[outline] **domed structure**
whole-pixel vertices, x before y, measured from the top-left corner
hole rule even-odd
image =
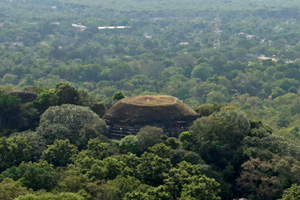
[[[141,127],[148,125],[155,126],[163,128],[165,133],[166,133],[170,136],[177,136],[183,131],[197,118],[197,113],[174,97],[163,95],[146,95],[142,96],[129,97],[122,99],[114,105],[104,114],[103,119],[105,119],[111,127],[111,131],[110,132],[112,137],[118,137],[117,135],[123,135],[119,137],[121,137],[131,134],[136,134]]]

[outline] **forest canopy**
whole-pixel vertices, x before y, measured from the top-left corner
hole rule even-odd
[[[249,199],[299,199],[300,138],[300,63],[299,2],[292,0],[221,0],[217,1],[201,0],[147,0],[82,1],[76,0],[0,0],[0,199],[11,200],[59,199],[70,200],[122,199],[127,200],[144,199],[148,200],[191,199],[211,200],[244,198]],[[113,121],[103,117],[107,111],[122,103],[124,99],[144,95],[172,96],[178,98],[178,105],[187,105],[193,109],[186,107],[197,119],[186,128],[180,125],[185,122],[174,117],[182,114],[165,111],[156,115],[152,119],[168,118],[167,122],[181,131],[178,137],[171,137],[164,127],[153,126],[148,119],[142,126],[134,122],[124,130],[120,127],[114,131],[124,132],[134,128],[137,134],[128,134],[118,140],[111,137],[110,132]],[[138,118],[143,110],[114,113],[125,121]],[[221,48],[214,48],[219,39]]]

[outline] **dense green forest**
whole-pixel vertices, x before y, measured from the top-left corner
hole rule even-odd
[[[141,200],[198,199],[203,200],[247,198],[257,200],[281,199],[286,200],[300,199],[300,92],[300,3],[295,0],[221,0],[217,1],[201,0],[184,1],[172,0],[112,0],[82,0],[0,0],[0,200],[37,200],[55,199],[72,200],[113,200],[120,199]],[[107,132],[107,124],[101,118],[107,109],[126,96],[146,95],[162,94],[176,97],[196,111],[199,117],[187,131],[182,132],[178,138],[168,137],[161,128],[146,126],[135,135],[127,136],[120,140],[109,139]],[[221,49],[214,49],[216,17],[220,10]]]

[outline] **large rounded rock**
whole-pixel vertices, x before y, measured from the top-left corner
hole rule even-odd
[[[191,121],[197,118],[197,113],[174,97],[163,95],[147,95],[143,96],[128,97],[123,99],[119,101],[109,109],[107,111],[103,117],[103,119],[107,120],[114,124],[148,124],[154,122],[179,121]]]

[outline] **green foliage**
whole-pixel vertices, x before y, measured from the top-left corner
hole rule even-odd
[[[44,151],[42,155],[42,158],[47,161],[47,162],[52,164],[55,166],[65,166],[69,163],[71,162],[71,157],[77,153],[77,148],[74,144],[73,146],[68,139],[64,140],[56,140],[53,145],[49,145],[47,150]]]
[[[8,168],[13,166],[18,165],[23,161],[29,161],[31,157],[32,149],[32,148],[28,143],[28,141],[24,138],[20,137],[16,137],[8,138],[1,137],[0,140],[0,153],[1,151],[0,158],[1,162],[0,163],[0,171],[2,171]]]
[[[114,93],[113,98],[115,100],[120,100],[124,98],[125,98],[125,97],[122,92],[118,91]]]
[[[293,184],[291,187],[285,190],[283,196],[280,200],[296,200],[300,198],[300,189],[298,185],[297,184]]]
[[[136,177],[138,176],[137,173],[138,175],[137,168],[138,164],[140,164],[141,160],[141,158],[136,156],[135,154],[129,153],[127,154],[123,154],[118,156],[114,156],[118,159],[126,164],[126,166],[132,170],[132,174]]]
[[[137,136],[132,135],[128,135],[121,139],[121,140],[119,144],[122,152],[130,152],[134,153],[137,147],[138,143],[138,141]]]
[[[205,177],[198,178],[200,179],[193,180],[191,184],[185,185],[183,186],[183,190],[181,195],[181,199],[185,199],[198,200],[198,199],[203,200],[218,200],[222,199],[218,196],[219,191],[221,191],[216,188],[220,185],[213,179],[210,179],[204,176]]]
[[[29,193],[29,192],[26,187],[22,187],[21,183],[19,181],[15,181],[9,178],[5,178],[0,184],[0,199],[3,200],[12,200],[21,195],[25,195],[25,194]]]
[[[210,77],[213,74],[214,70],[209,64],[205,63],[201,63],[200,65],[195,66],[191,74],[191,77],[195,78],[199,78],[203,81],[207,81],[205,80]]]
[[[87,150],[90,156],[99,159],[103,159],[117,152],[112,152],[111,144],[107,143],[105,143],[101,141],[97,138],[93,139],[90,139],[87,146]]]
[[[18,128],[17,123],[18,125],[18,114],[20,113],[21,105],[21,100],[18,96],[14,95],[8,94],[0,90],[0,134],[3,129],[8,128],[14,129]],[[4,135],[6,134],[2,134],[0,135]]]
[[[194,147],[196,140],[195,142],[195,138],[192,133],[193,132],[188,131],[184,131],[186,132],[182,132],[179,136],[179,139],[182,144],[182,147],[187,150],[195,150]]]
[[[240,176],[237,180],[238,187],[240,187],[243,193],[252,196],[261,198],[274,199],[280,195],[281,189],[281,185],[280,181],[273,170],[272,166],[269,162],[261,161],[259,158],[255,159],[251,158],[250,160],[246,162],[242,165],[243,170],[240,175]]]
[[[3,91],[0,91],[0,109],[2,114],[7,113],[5,112],[12,111],[16,110],[20,106],[21,100],[18,96],[13,95],[4,93]],[[4,113],[2,113],[3,111]]]
[[[174,152],[174,150],[162,143],[158,144],[157,144],[149,148],[149,151],[156,155],[157,155],[162,158],[171,158]]]
[[[147,127],[143,127],[137,134],[138,146],[138,148],[140,152],[144,152],[146,150],[150,147],[158,143],[159,143],[163,142],[162,137],[163,139],[163,130],[160,128],[156,127],[146,126]]]
[[[192,151],[187,151],[183,149],[176,149],[171,157],[171,161],[173,165],[174,165],[183,161],[185,161],[194,164],[200,164],[204,163],[204,162],[200,156],[196,153]]]
[[[180,146],[180,142],[177,138],[173,137],[168,137],[165,142],[165,144],[173,149],[176,149]]]
[[[114,179],[101,186],[100,187],[100,197],[103,199],[113,199],[111,200],[118,199],[123,199],[126,194],[131,192],[135,190],[140,185],[140,181],[132,177],[125,177],[119,176]]]
[[[141,157],[141,162],[137,167],[138,174],[140,178],[143,182],[144,183],[155,186],[161,184],[166,175],[165,173],[168,172],[171,166],[170,160],[166,158],[162,158],[152,153],[149,153],[145,152]]]
[[[73,166],[70,166],[67,170],[60,174],[61,177],[60,178],[55,189],[56,190],[62,192],[68,192],[79,193],[77,192],[88,190],[88,187],[90,183],[90,181],[87,175],[81,173],[80,169]]]
[[[55,86],[55,92],[54,94],[57,98],[57,105],[68,104],[75,104],[77,103],[79,99],[79,95],[77,90],[73,87],[67,83],[60,83]]]
[[[16,200],[83,200],[85,199],[81,196],[77,194],[71,193],[60,193],[58,194],[46,193],[44,194],[39,195],[31,194],[27,195],[16,198]]]
[[[167,200],[172,198],[169,193],[166,186],[164,185],[160,185],[162,186],[155,187],[141,188],[141,190],[139,190],[139,187],[137,190],[130,192],[132,193],[127,193],[124,199],[127,200],[133,200],[144,199],[149,200],[156,199]]]
[[[240,111],[234,110],[224,110],[220,112],[208,117],[203,117],[197,120],[191,128],[190,140],[194,139],[193,145],[195,150],[199,152],[201,157],[208,163],[212,163],[216,164],[220,167],[226,166],[226,163],[235,162],[241,162],[238,157],[234,156],[240,156],[238,152],[241,151],[241,147],[244,137],[248,135],[250,131],[250,123],[246,115]]]
[[[95,179],[102,179],[111,180],[118,176],[119,175],[125,175],[128,173],[126,168],[126,164],[116,158],[112,157],[109,157],[105,159],[94,163],[91,167],[90,171],[88,171],[88,174],[90,178]]]
[[[0,171],[6,170],[1,174],[0,194],[19,199],[85,199],[89,200],[110,199],[217,199],[220,187],[222,199],[231,199],[243,196],[249,199],[279,199],[283,190],[292,187],[284,193],[283,199],[296,199],[298,186],[292,185],[299,182],[300,138],[300,101],[299,94],[300,68],[298,55],[299,47],[298,1],[268,0],[244,1],[240,0],[200,1],[194,0],[142,1],[130,0],[100,1],[59,0],[55,2],[30,0],[25,3],[17,0],[10,2],[0,1],[0,85],[0,135],[8,138],[0,138]],[[167,137],[160,128],[145,127],[135,136],[130,135],[120,141],[110,140],[105,137],[105,123],[98,117],[124,96],[133,96],[141,94],[163,94],[172,95],[195,108],[200,117],[189,130],[181,133],[179,140]],[[213,49],[214,34],[211,27],[216,14],[216,7],[220,8],[221,27],[222,32],[221,49]],[[8,94],[14,90],[32,91],[39,94],[34,102],[23,103],[17,96]],[[97,26],[108,25],[131,26],[127,29],[98,30]],[[53,191],[49,193],[39,191],[27,194],[23,186]],[[44,161],[35,164],[41,157],[43,150],[45,159],[57,166],[56,170]],[[256,57],[262,54],[279,61],[273,62],[269,59],[262,61]],[[84,31],[70,25],[80,22],[87,27]],[[23,197],[17,197],[18,191],[25,192]],[[244,18],[247,9],[247,23],[240,19]],[[4,177],[12,177],[16,182],[9,180]],[[212,176],[220,183],[218,187]]]
[[[27,162],[29,163],[22,162],[18,167],[15,166],[4,171],[0,176],[0,180],[2,180],[6,178],[11,178],[15,180],[19,180],[22,184],[22,185],[33,189],[33,190],[37,190],[44,189],[49,191],[50,190],[54,188],[57,182],[58,178],[58,176],[53,167],[54,166],[50,164],[45,161],[41,161],[38,163]]]
[[[219,185],[214,179],[207,178],[206,176],[202,174],[199,166],[190,164],[190,163],[184,161],[180,163],[176,167],[169,170],[169,176],[163,181],[169,186],[169,190],[174,198],[182,196],[180,199],[196,199],[200,197],[203,199],[220,199],[217,194],[221,191],[218,189]]]
[[[203,104],[196,107],[195,106],[195,110],[200,116],[201,117],[208,116],[214,113],[215,112],[219,112],[222,107],[222,105],[214,103],[215,104]]]
[[[13,137],[21,137],[25,139],[32,148],[31,152],[32,156],[32,158],[31,156],[32,161],[37,161],[39,160],[41,156],[43,151],[47,149],[47,147],[45,139],[40,135],[36,132],[30,131],[23,131],[25,132],[15,133],[10,136]]]
[[[51,107],[45,111],[41,117],[40,124],[37,130],[38,133],[43,136],[46,140],[47,144],[52,144],[55,138],[60,139],[69,139],[71,143],[77,146],[82,147],[86,146],[90,138],[103,137],[103,134],[105,134],[106,125],[104,121],[97,115],[88,108],[74,105],[64,104],[64,105]]]
[[[51,106],[52,106],[56,105],[57,101],[57,97],[54,89],[46,89],[40,93],[39,94],[37,98],[33,103],[36,108],[42,113],[43,112],[48,108]]]

